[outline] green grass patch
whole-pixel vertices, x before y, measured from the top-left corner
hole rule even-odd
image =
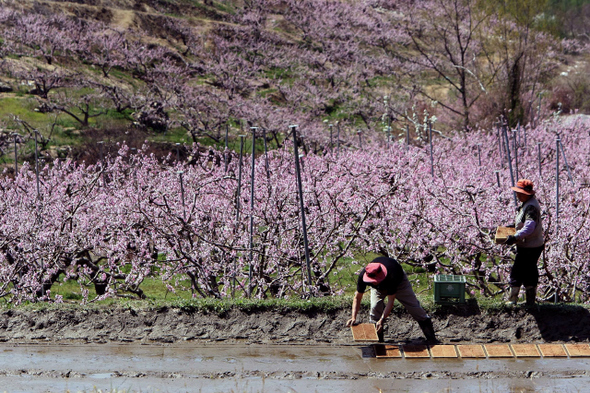
[[[167,301],[149,299],[143,300],[127,298],[112,298],[100,301],[83,304],[77,301],[67,301],[63,303],[49,303],[45,302],[31,303],[27,302],[18,306],[14,306],[5,302],[0,302],[0,310],[17,309],[27,311],[61,310],[112,309],[148,310],[177,309],[190,313],[198,312],[204,314],[223,315],[232,310],[239,310],[247,313],[268,312],[284,313],[297,312],[311,314],[318,312],[332,313],[351,310],[352,295],[316,297],[308,299],[293,298],[285,299],[267,299],[263,300],[243,298],[231,299],[224,299],[204,298]],[[442,305],[434,303],[432,296],[417,295],[422,307],[432,316],[471,312],[486,314],[494,314],[511,313],[525,306],[514,308],[508,307],[501,299],[479,298],[469,301],[465,304],[449,305]],[[590,310],[590,305],[584,304],[560,303],[556,304],[539,304],[539,312],[556,312],[561,313],[565,316],[582,308]],[[362,298],[361,313],[365,314],[370,306],[370,298],[368,294]],[[401,304],[396,301],[393,310],[394,315],[408,313]]]
[[[10,121],[15,116],[37,128],[42,128],[54,120],[52,114],[48,114],[35,111],[38,105],[37,100],[31,96],[27,96],[21,97],[14,97],[0,98],[0,118]],[[14,128],[18,127],[15,123]]]
[[[146,295],[147,299],[140,299],[134,294],[121,292],[118,297],[95,302],[96,295],[92,284],[86,287],[89,291],[89,303],[82,304],[82,292],[79,284],[73,280],[65,282],[61,280],[52,286],[52,297],[59,295],[63,296],[64,304],[41,302],[33,303],[27,302],[17,306],[8,303],[7,299],[0,299],[0,309],[46,310],[63,309],[97,309],[114,308],[140,310],[159,310],[167,308],[179,309],[188,312],[198,312],[207,314],[222,315],[232,310],[239,310],[249,313],[271,311],[280,313],[297,312],[305,313],[346,311],[351,309],[354,288],[351,288],[352,293],[336,296],[313,297],[309,298],[292,297],[280,299],[251,299],[240,294],[239,297],[219,299],[213,298],[193,298],[191,292],[179,290],[175,293],[169,291],[161,280],[149,277],[140,286]],[[431,315],[441,315],[470,312],[493,314],[512,312],[522,307],[513,308],[506,305],[502,296],[491,298],[478,296],[467,299],[466,304],[444,305],[434,303],[432,291],[420,292],[418,287],[414,286],[417,297],[424,309]],[[581,308],[590,309],[590,305],[583,304],[563,303],[551,304],[539,304],[540,311],[561,312],[565,315]],[[363,314],[370,308],[370,297],[368,293],[363,298],[361,306]],[[393,313],[399,314],[407,313],[399,302],[395,302]],[[188,287],[189,282],[182,283]]]

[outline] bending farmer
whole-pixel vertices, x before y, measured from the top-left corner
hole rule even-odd
[[[361,301],[367,286],[371,286],[371,305],[370,314],[371,322],[376,324],[379,341],[383,341],[383,329],[386,318],[391,314],[395,298],[400,302],[418,323],[428,341],[433,343],[437,341],[431,319],[421,306],[414,293],[407,277],[401,266],[396,260],[386,257],[378,257],[361,270],[358,280],[352,306],[352,316],[346,325],[351,326],[356,323],[356,319],[360,309]],[[387,298],[387,305],[383,303]]]
[[[516,244],[516,253],[515,260],[510,273],[510,293],[508,302],[513,305],[517,304],[520,287],[524,284],[526,297],[526,305],[531,306],[535,304],[536,292],[539,276],[537,265],[538,260],[544,248],[544,239],[540,208],[533,189],[533,183],[527,179],[522,179],[517,182],[516,187],[510,187],[516,194],[517,198],[522,204],[517,211],[515,222],[516,233],[508,237],[506,241],[508,245]]]

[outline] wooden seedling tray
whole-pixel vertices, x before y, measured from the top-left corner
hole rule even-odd
[[[434,345],[430,347],[430,351],[432,356],[432,358],[457,358],[458,356],[455,345]]]
[[[365,342],[378,341],[378,337],[376,329],[374,324],[366,323],[351,326],[353,337],[355,341]]]
[[[590,357],[590,348],[589,344],[581,343],[577,344],[565,344],[565,347],[570,357]]]
[[[458,345],[457,348],[461,357],[464,358],[486,358],[486,354],[485,353],[482,345]]]
[[[430,354],[428,350],[428,346],[426,345],[403,345],[403,350],[405,359],[406,358],[430,358]]]
[[[498,244],[504,244],[509,235],[513,235],[517,232],[516,231],[514,227],[510,227],[498,226],[496,231],[495,238],[495,243]]]
[[[543,357],[566,357],[568,356],[566,351],[563,345],[561,344],[538,344],[538,347]]]
[[[511,347],[514,353],[517,358],[526,357],[540,357],[540,354],[535,344],[511,344]]]
[[[400,358],[402,357],[400,349],[401,348],[397,345],[386,345],[382,344],[380,345],[374,345],[374,349],[376,357],[379,358]]]
[[[510,348],[509,344],[494,344],[492,345],[483,345],[486,351],[489,358],[507,358],[514,357],[514,355]]]

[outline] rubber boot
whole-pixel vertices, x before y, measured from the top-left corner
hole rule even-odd
[[[535,306],[536,302],[536,289],[538,289],[534,286],[527,286],[529,287],[525,287],[526,303],[526,307],[531,307]]]
[[[510,290],[509,298],[508,299],[507,304],[513,306],[517,305],[518,301],[519,291],[520,291],[520,287],[511,287]]]
[[[418,321],[420,327],[425,337],[427,342],[431,344],[437,343],[438,341],[435,335],[435,333],[433,325],[431,318],[427,318],[427,319],[420,321]]]
[[[384,329],[380,330],[382,331],[377,331],[378,341],[379,342],[381,343],[384,342]]]

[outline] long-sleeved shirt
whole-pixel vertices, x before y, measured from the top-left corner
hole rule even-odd
[[[520,230],[516,232],[515,237],[518,239],[526,237],[532,234],[534,231],[536,227],[536,222],[533,220],[526,220],[523,225],[523,226]]]

